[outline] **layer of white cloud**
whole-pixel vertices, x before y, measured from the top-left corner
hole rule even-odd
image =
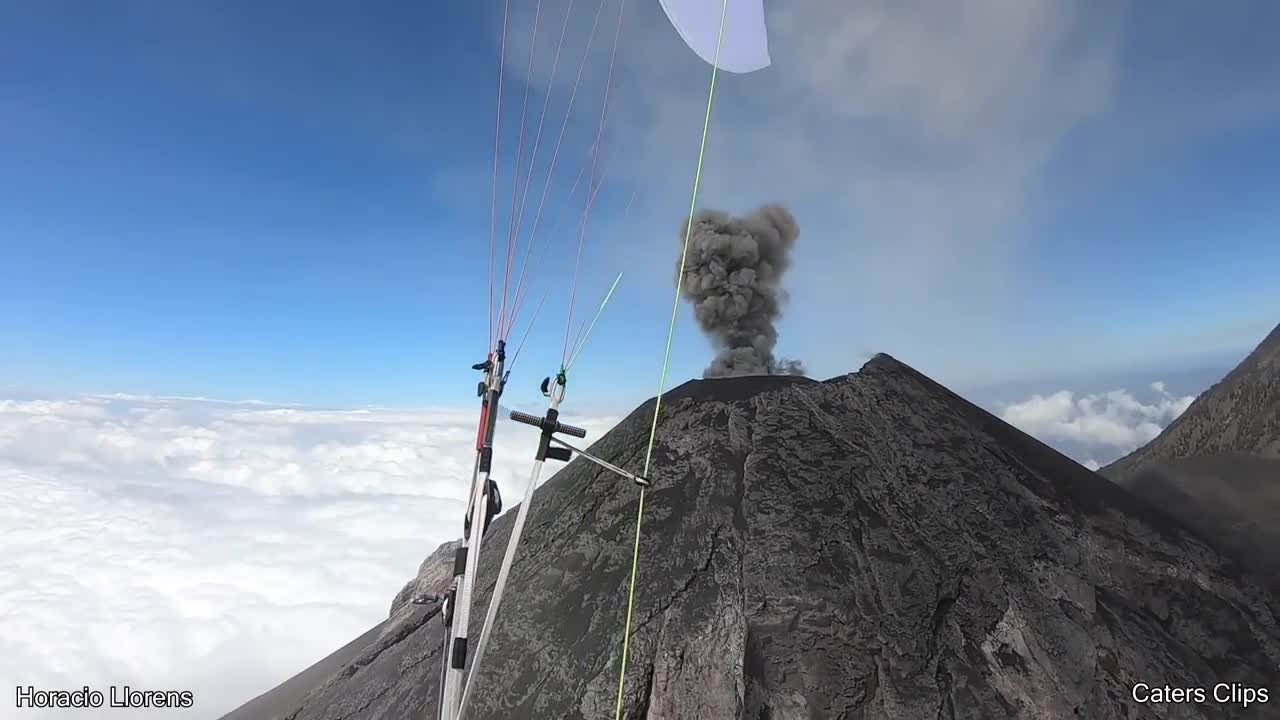
[[[94,396],[72,399],[0,400],[0,678],[10,690],[17,684],[49,689],[126,685],[155,689],[192,689],[198,706],[188,711],[148,711],[147,717],[213,718],[280,682],[385,618],[391,599],[431,549],[460,533],[462,504],[472,465],[476,410],[333,410],[200,400]],[[497,437],[495,473],[511,506],[521,494],[537,435],[527,428],[503,423]],[[31,711],[31,717],[109,717],[106,710]],[[576,419],[598,437],[615,419]]]
[[[1156,396],[1149,402],[1143,402],[1127,390],[1121,389],[1098,394],[1079,395],[1069,390],[1062,390],[1046,395],[1036,394],[1026,400],[1005,405],[1000,414],[1002,419],[1049,444],[1069,443],[1073,446],[1118,457],[1139,447],[1153,439],[1194,401],[1194,396],[1173,396],[1163,382],[1157,381],[1150,385]],[[1091,457],[1081,461],[1093,470],[1101,466],[1098,461]]]

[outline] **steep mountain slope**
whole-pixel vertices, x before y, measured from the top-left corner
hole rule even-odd
[[[1221,381],[1199,396],[1180,417],[1147,445],[1099,471],[1198,531],[1218,549],[1261,575],[1269,583],[1280,589],[1280,536],[1280,325],[1247,357]]]
[[[1259,575],[1262,579],[1280,592],[1280,525],[1280,460],[1233,454],[1200,456],[1155,462],[1147,465],[1126,481],[1132,492],[1181,519],[1223,553]]]
[[[1200,395],[1184,413],[1148,444],[1102,469],[1104,475],[1120,482],[1131,477],[1148,464],[1195,456],[1240,454],[1263,457],[1280,458],[1280,325],[1277,326],[1255,350],[1221,381]]]
[[[767,720],[965,718],[1274,718],[1275,704],[1137,704],[1131,694],[1134,683],[1211,688],[1219,681],[1280,692],[1280,603],[1180,525],[1114,485],[883,354],[855,374],[820,383],[793,378],[739,378],[688,382],[664,399],[652,491],[648,494],[632,651],[624,700],[627,718]],[[526,535],[478,683],[473,719],[613,717],[637,495],[634,486],[577,460],[535,493]],[[345,648],[323,662],[341,667],[299,700],[294,680],[227,717],[237,720],[402,719],[435,717],[442,629],[433,609],[402,602],[412,591],[437,585],[439,552],[361,649]],[[641,465],[653,406],[651,399],[594,445],[597,453],[629,467]],[[482,615],[514,514],[508,510],[490,529],[481,561],[478,604]]]

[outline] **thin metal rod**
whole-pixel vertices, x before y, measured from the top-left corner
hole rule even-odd
[[[551,441],[566,448],[588,460],[624,477],[630,479],[636,483],[643,486],[650,486],[649,480],[641,476],[631,472],[582,450],[559,438],[552,436]]]

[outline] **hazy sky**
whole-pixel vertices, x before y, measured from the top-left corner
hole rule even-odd
[[[330,3],[306,2],[9,3],[0,31],[0,235],[6,280],[0,287],[0,377],[22,389],[188,395],[347,405],[418,405],[467,402],[475,379],[467,368],[485,353],[491,178],[502,3]],[[887,351],[957,388],[1149,367],[1176,368],[1238,358],[1276,322],[1280,165],[1280,51],[1272,41],[1280,6],[1240,1],[1215,11],[1202,3],[918,2],[768,2],[773,66],[755,74],[721,77],[702,196],[704,205],[742,212],[772,200],[792,206],[802,227],[779,349],[823,377],[855,369],[869,351]],[[587,230],[576,319],[586,316],[618,270],[628,272],[579,366],[578,397],[624,410],[657,386],[680,223],[687,209],[708,74],[650,2],[627,2],[601,160],[605,182]],[[526,159],[548,85],[553,88],[524,228],[529,226],[577,69],[587,59],[538,237],[549,257],[534,264],[524,318],[548,285],[554,285],[513,381],[527,395],[561,355],[582,195],[565,199],[596,132],[619,4],[606,3],[588,55],[594,0],[575,3],[555,82],[547,82],[567,0],[546,0],[532,66],[527,53],[535,3],[519,3],[512,16],[504,99],[502,222],[511,214],[509,184],[526,78],[534,84],[526,121]],[[696,376],[711,353],[685,312],[674,352],[674,379]]]

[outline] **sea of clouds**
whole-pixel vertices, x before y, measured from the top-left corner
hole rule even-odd
[[[472,465],[477,409],[341,410],[119,395],[53,399],[0,399],[0,687],[8,696],[19,684],[43,689],[120,688],[193,690],[196,706],[186,711],[145,710],[146,718],[215,718],[312,664],[385,618],[392,598],[437,544],[458,537]],[[536,442],[536,431],[504,421],[498,428],[495,470],[509,507],[519,502]],[[139,710],[22,710],[22,718],[137,717]],[[597,438],[617,419],[570,417]],[[13,708],[12,694],[0,707]]]
[[[1036,394],[1025,400],[1004,404],[999,413],[1003,420],[1065,453],[1094,470],[1148,443],[1188,408],[1195,399],[1193,395],[1174,396],[1161,380],[1150,384],[1149,399],[1143,400],[1125,388],[1099,393],[1078,394],[1067,389],[1048,394]]]

